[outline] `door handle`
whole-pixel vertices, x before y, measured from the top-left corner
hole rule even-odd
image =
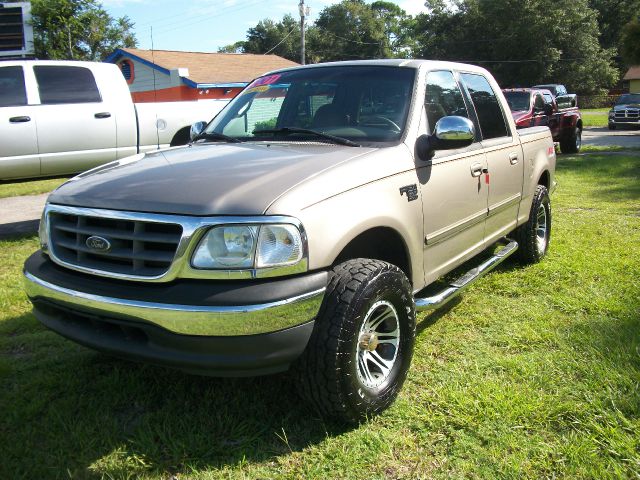
[[[108,118],[112,117],[111,116],[110,112],[98,112],[100,113],[95,113],[94,117],[98,119]]]
[[[511,165],[515,165],[518,163],[519,159],[517,154],[515,153],[510,153],[509,156],[509,158]]]
[[[478,177],[482,174],[483,170],[483,169],[482,165],[478,163],[473,163],[470,168],[472,177]]]
[[[22,123],[31,121],[31,118],[28,116],[15,116],[17,117],[12,117],[9,119],[10,123]]]

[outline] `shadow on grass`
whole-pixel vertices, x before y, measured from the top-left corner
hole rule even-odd
[[[0,338],[11,338],[22,334],[43,331],[47,329],[36,320],[32,313],[26,313],[21,315],[0,321]]]
[[[301,402],[295,391],[294,381],[286,374],[264,377],[227,379],[195,376],[168,369],[124,361],[93,352],[40,328],[35,343],[24,354],[14,355],[15,346],[27,343],[21,337],[21,332],[32,332],[37,324],[31,315],[23,315],[4,322],[0,355],[5,375],[1,375],[0,404],[4,413],[0,422],[0,478],[88,478],[108,476],[112,478],[134,478],[143,473],[163,474],[198,469],[231,467],[243,463],[273,462],[279,457],[348,431],[348,427],[325,422]]]
[[[585,361],[575,366],[576,371],[574,373],[584,378],[593,379],[593,383],[602,382],[606,377],[606,388],[600,394],[603,412],[620,414],[628,421],[637,421],[640,417],[640,392],[637,387],[640,376],[640,308],[639,290],[634,297],[628,298],[623,309],[609,315],[593,316],[567,326],[564,333],[570,345]],[[593,396],[599,396],[594,391]]]

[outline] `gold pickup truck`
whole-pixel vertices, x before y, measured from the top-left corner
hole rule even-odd
[[[256,375],[291,370],[302,396],[324,415],[353,423],[383,410],[393,402],[409,370],[415,338],[416,312],[439,308],[514,252],[525,264],[540,261],[548,250],[551,228],[550,192],[554,190],[555,151],[549,128],[539,127],[517,130],[501,90],[487,70],[464,64],[415,60],[381,60],[312,65],[273,72],[255,80],[208,124],[193,125],[191,144],[113,162],[73,178],[50,195],[40,227],[41,249],[26,261],[24,272],[27,292],[39,321],[75,342],[115,355],[208,375]],[[471,259],[475,267],[434,292],[434,282]]]

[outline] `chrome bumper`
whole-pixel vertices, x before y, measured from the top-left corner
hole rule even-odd
[[[277,301],[263,304],[236,306],[204,306],[167,304],[116,298],[81,292],[54,285],[26,271],[24,275],[26,293],[32,302],[45,301],[65,308],[99,316],[133,320],[160,327],[177,334],[200,336],[238,336],[262,334],[284,330],[313,320],[317,315],[324,297],[325,288]]]

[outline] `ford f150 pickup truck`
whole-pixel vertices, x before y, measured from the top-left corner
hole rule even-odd
[[[527,88],[505,89],[503,91],[511,110],[517,128],[524,128],[534,126],[548,126],[551,131],[553,140],[560,144],[561,153],[578,153],[581,146],[581,136],[583,125],[580,112],[576,104],[575,95],[566,95],[562,97],[553,95],[551,91],[545,89]],[[557,102],[564,100],[563,105]]]
[[[134,104],[125,80],[116,65],[103,63],[62,61],[5,61],[0,63],[0,180],[70,174],[137,153],[188,142],[189,127],[196,121],[211,118],[220,111],[227,101],[178,102]]]
[[[353,423],[385,409],[394,400],[410,367],[416,330],[416,311],[429,311],[444,305],[482,275],[516,252],[524,263],[541,261],[548,249],[551,230],[550,192],[554,189],[555,151],[548,127],[517,130],[498,84],[486,70],[471,65],[423,60],[373,60],[312,65],[273,72],[254,81],[203,129],[195,125],[191,145],[130,157],[79,175],[50,194],[39,229],[41,248],[26,261],[24,269],[26,291],[40,322],[69,339],[111,354],[209,375],[256,375],[292,370],[301,394],[323,414]],[[469,260],[476,266],[439,289],[434,282]]]

